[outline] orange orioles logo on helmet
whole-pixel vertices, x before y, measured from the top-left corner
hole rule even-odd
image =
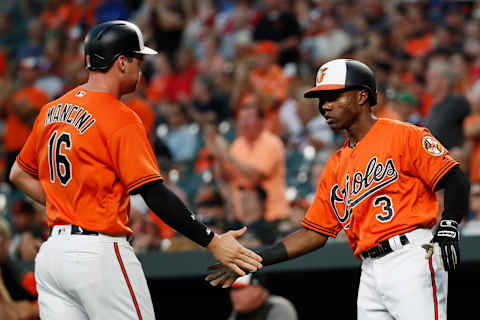
[[[433,156],[440,156],[445,153],[445,149],[434,137],[430,136],[424,136],[422,140],[422,146],[424,150],[428,153]]]
[[[324,68],[320,68],[317,74],[316,83],[317,85],[322,82],[326,74],[326,69],[327,71],[328,67],[322,67]]]

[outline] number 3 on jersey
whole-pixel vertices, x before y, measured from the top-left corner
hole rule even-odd
[[[72,178],[72,166],[66,154],[62,153],[62,145],[65,150],[71,150],[71,137],[69,133],[65,132],[59,133],[55,130],[51,135],[48,141],[48,155],[50,178],[50,183],[55,183],[57,177],[60,182],[62,186],[67,186]]]
[[[392,220],[394,215],[394,209],[392,205],[392,200],[389,196],[385,195],[382,195],[375,198],[373,203],[375,207],[377,207],[381,206],[383,212],[381,213],[376,214],[376,219],[381,222],[384,223],[388,222]]]

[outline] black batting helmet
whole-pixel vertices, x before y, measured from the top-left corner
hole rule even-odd
[[[336,59],[326,63],[320,67],[317,73],[315,87],[305,92],[304,97],[307,98],[317,98],[322,91],[326,91],[350,89],[366,89],[369,93],[369,102],[371,107],[377,104],[377,96],[376,83],[373,72],[368,66],[361,62],[350,59]]]
[[[142,33],[136,25],[130,22],[121,20],[115,20],[102,23],[94,27],[87,35],[84,41],[84,56],[86,69],[94,71],[99,70],[108,70],[113,63],[120,55],[147,54],[157,54],[157,51],[145,46]]]

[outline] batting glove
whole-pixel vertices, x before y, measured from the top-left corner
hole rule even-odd
[[[446,271],[454,271],[458,263],[460,263],[459,238],[458,229],[458,223],[453,220],[441,220],[433,238],[431,242],[438,243],[441,250],[441,256],[443,261],[444,267]]]

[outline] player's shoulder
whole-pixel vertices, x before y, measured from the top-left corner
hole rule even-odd
[[[85,105],[97,118],[97,124],[110,131],[132,124],[141,124],[141,120],[135,112],[123,102],[121,101],[111,94],[103,92],[98,92],[86,90],[80,87],[70,91],[69,95],[76,103]]]
[[[380,130],[386,131],[387,136],[398,137],[402,138],[402,135],[415,134],[424,134],[427,132],[429,132],[427,128],[419,126],[418,125],[402,121],[384,118],[379,118],[377,122]]]

